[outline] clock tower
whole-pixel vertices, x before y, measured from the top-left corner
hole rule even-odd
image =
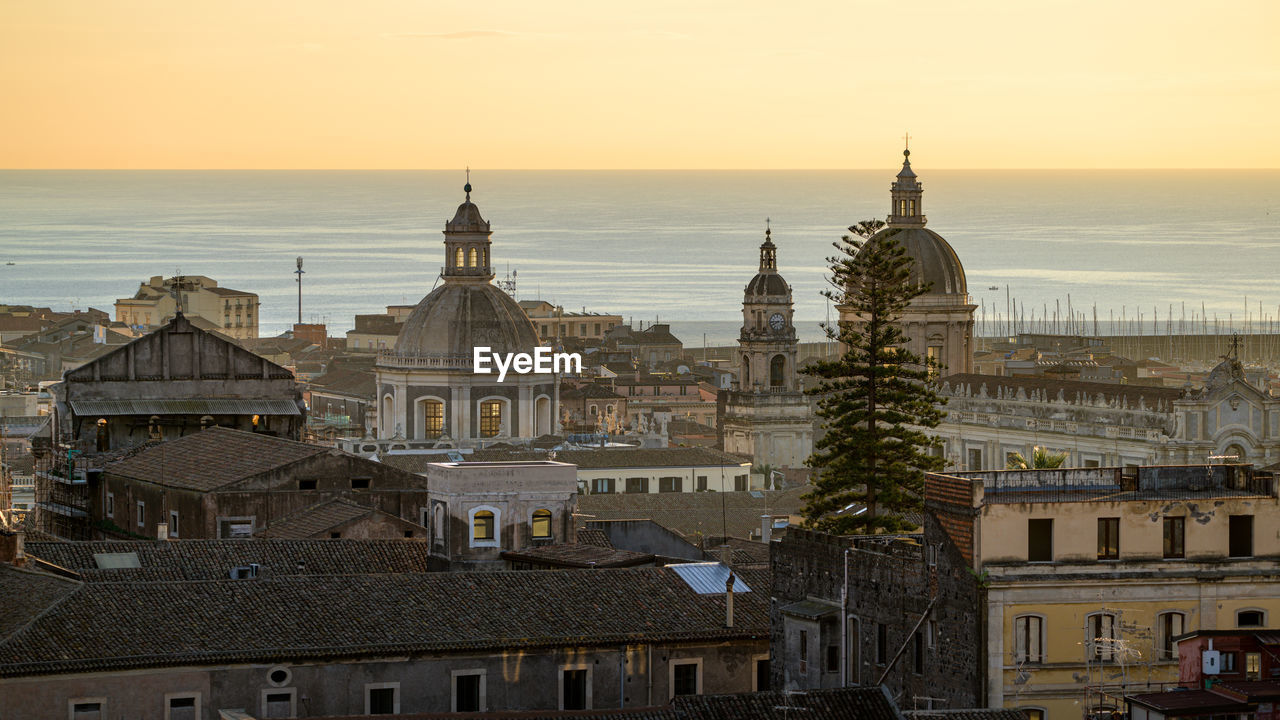
[[[755,465],[767,464],[776,469],[802,467],[812,450],[812,417],[806,398],[799,388],[796,365],[798,348],[791,288],[777,271],[777,247],[772,240],[771,228],[767,225],[764,240],[759,249],[759,270],[744,289],[743,318],[736,364],[738,378],[734,388],[726,392],[723,428],[725,451],[752,455]]]

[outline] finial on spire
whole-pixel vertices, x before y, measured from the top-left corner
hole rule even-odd
[[[767,216],[766,221],[766,238],[769,238],[771,235],[771,220]]]
[[[909,146],[909,133],[904,133],[904,157],[909,157],[910,153]]]
[[[470,170],[468,165],[466,168],[466,183],[464,186],[464,190],[466,194],[466,198],[469,202],[470,197],[469,197],[472,187],[469,181]]]

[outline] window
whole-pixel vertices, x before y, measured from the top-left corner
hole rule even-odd
[[[473,247],[469,249],[468,263],[469,267],[478,267],[478,253],[477,248]]]
[[[183,694],[170,694],[165,696],[165,705],[166,711],[165,720],[200,720],[200,695],[196,693],[185,693]]]
[[[1092,649],[1093,657],[1100,660],[1109,661],[1114,659],[1114,647],[1116,638],[1115,629],[1115,616],[1107,613],[1099,613],[1088,616],[1089,639]]]
[[[1222,652],[1220,657],[1221,665],[1221,672],[1233,674],[1236,672],[1237,662],[1236,663],[1237,656],[1235,652],[1226,652]]]
[[[659,477],[659,493],[674,492],[682,492],[683,477]]]
[[[114,494],[110,492],[106,492],[106,515],[109,519],[114,517]]]
[[[370,478],[366,477],[358,477],[350,479],[352,489],[368,489],[370,486]]]
[[[437,400],[426,400],[421,403],[422,413],[422,432],[424,438],[437,438],[441,436],[444,426],[444,403]]]
[[[261,712],[264,718],[293,718],[296,714],[296,688],[286,689],[267,689],[262,691]]]
[[[479,510],[473,515],[472,530],[473,540],[478,541],[493,541],[495,538],[495,515],[492,511],[484,510]]]
[[[255,516],[247,517],[217,517],[219,539],[250,538],[254,532]]]
[[[590,667],[586,666],[561,667],[560,700],[559,710],[579,710],[591,708],[591,698]]]
[[[1239,610],[1236,616],[1238,628],[1263,627],[1265,624],[1265,613],[1260,610]]]
[[[1114,560],[1119,558],[1119,518],[1097,518],[1097,559],[1102,560]]]
[[[887,627],[885,624],[877,623],[876,628],[876,653],[875,657],[877,665],[885,665],[888,659],[888,642]]]
[[[313,479],[302,479],[298,481],[299,490],[306,491],[316,490],[317,486],[317,480]]]
[[[840,646],[837,644],[831,644],[826,647],[825,671],[829,673],[834,673],[839,672],[840,656]]]
[[[698,695],[702,693],[701,670],[701,659],[692,661],[673,662],[671,666],[671,696],[688,695]]]
[[[369,715],[396,714],[400,712],[399,701],[399,682],[390,683],[374,683],[365,685],[365,713]]]
[[[696,476],[696,482],[695,487],[696,491],[703,492],[707,491],[708,482],[707,481],[707,476],[703,475]]]
[[[145,502],[139,500],[136,504],[136,525],[140,528],[145,528]]]
[[[1173,638],[1184,632],[1185,616],[1182,612],[1165,612],[1158,616],[1157,658],[1161,660],[1176,660],[1178,657]]]
[[[761,692],[768,691],[771,686],[769,667],[769,660],[767,656],[754,658],[754,674],[752,692]]]
[[[170,537],[176,538],[179,537],[179,513],[175,510],[171,510],[169,514],[169,528],[168,532]]]
[[[644,477],[638,478],[626,478],[626,493],[645,493],[649,492],[649,478]]]
[[[734,487],[735,491],[748,491],[749,489],[748,475],[743,474],[735,476],[734,481]]]
[[[534,539],[550,539],[552,536],[552,514],[550,510],[544,509],[538,509],[533,512],[531,524],[531,534]]]
[[[69,717],[73,720],[106,720],[106,698],[75,698],[68,702]]]
[[[785,371],[786,361],[784,355],[775,355],[770,362],[770,385],[774,387],[784,386],[785,382]]]
[[[1253,515],[1230,515],[1229,520],[1229,557],[1253,557]]]
[[[1014,618],[1014,655],[1013,660],[1015,664],[1044,662],[1044,620],[1041,616],[1029,615],[1025,615]]]
[[[1029,519],[1028,524],[1028,562],[1051,562],[1053,558],[1053,519]]]
[[[1163,557],[1169,559],[1185,557],[1185,517],[1164,517],[1163,522]]]
[[[592,480],[592,494],[605,493],[611,493],[615,492],[615,478],[596,478]]]
[[[1261,668],[1260,657],[1260,653],[1256,652],[1249,652],[1245,654],[1245,671],[1247,680],[1256,680],[1260,679]]]
[[[451,711],[456,712],[482,712],[486,710],[486,676],[484,670],[467,670],[463,671],[453,671],[452,676],[453,681]]]
[[[930,620],[927,626],[927,646],[932,649],[937,647],[938,635],[938,626],[936,621]]]
[[[1045,710],[1040,708],[1021,708],[1021,710],[1024,714],[1027,720],[1045,720]]]
[[[806,675],[808,664],[808,633],[804,630],[800,630],[798,640],[799,652],[798,650],[799,664],[799,672]]]
[[[480,437],[497,437],[502,430],[503,403],[499,400],[485,400],[480,403]]]
[[[912,640],[913,644],[913,673],[917,675],[924,675],[924,646],[922,632],[916,631],[913,636]]]
[[[974,448],[967,451],[968,459],[967,469],[971,471],[982,470],[982,450]]]

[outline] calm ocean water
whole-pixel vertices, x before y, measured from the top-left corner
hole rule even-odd
[[[335,335],[351,327],[354,314],[378,312],[387,304],[415,303],[431,289],[444,259],[440,232],[462,197],[463,174],[447,171],[0,171],[0,302],[106,309],[151,275],[201,274],[261,296],[262,334],[278,334],[296,320],[295,256],[305,257],[304,320],[327,322]],[[831,244],[854,221],[887,214],[889,185],[898,167],[869,171],[474,171],[473,198],[494,228],[493,259],[499,274],[518,272],[518,295],[642,320],[671,322],[687,345],[731,343],[737,336],[742,287],[754,272],[766,217],[771,217],[782,274],[793,285],[802,339],[817,340],[828,307],[820,294]],[[930,227],[948,239],[966,266],[970,291],[994,332],[993,312],[1005,313],[1006,290],[1038,318],[1070,295],[1075,309],[1133,318],[1141,306],[1147,333],[1155,307],[1163,330],[1170,303],[1176,317],[1204,308],[1243,327],[1244,310],[1276,318],[1280,301],[1280,171],[930,171],[922,158],[918,165]]]

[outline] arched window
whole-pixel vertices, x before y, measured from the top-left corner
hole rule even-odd
[[[464,267],[464,250],[460,247],[455,250],[455,261],[454,263],[455,267],[460,268]]]
[[[104,418],[99,418],[96,424],[96,448],[98,452],[106,452],[109,448],[109,438],[108,421]]]
[[[425,439],[432,439],[440,437],[444,428],[444,403],[437,399],[423,399],[418,402],[417,425],[417,436]]]
[[[476,541],[491,541],[496,539],[496,517],[494,512],[487,510],[480,510],[474,513],[472,520],[472,539]]]
[[[1088,641],[1087,651],[1096,659],[1110,661],[1115,659],[1115,647],[1117,639],[1115,615],[1108,613],[1095,613],[1087,617]]]
[[[785,377],[786,357],[780,354],[774,356],[770,362],[770,386],[777,387],[785,385]]]
[[[1258,609],[1243,609],[1236,612],[1236,623],[1238,628],[1265,627],[1266,620],[1265,611]]]
[[[482,401],[480,405],[480,437],[497,437],[503,429],[503,401],[494,399]]]
[[[594,404],[589,406],[588,411],[589,415],[594,418],[598,415],[598,406]]]
[[[750,386],[750,357],[746,355],[743,355],[741,369],[741,387],[746,388]]]
[[[550,510],[544,509],[538,509],[533,512],[531,524],[531,534],[533,539],[550,539],[552,536],[552,514]]]
[[[476,248],[472,247],[469,252],[469,267],[477,267],[478,263],[478,252]]]
[[[1162,660],[1178,659],[1177,651],[1172,639],[1185,631],[1185,614],[1181,612],[1164,612],[1157,615],[1157,659]]]
[[[552,433],[552,425],[551,398],[544,395],[538,397],[535,401],[535,434],[539,436]]]
[[[383,397],[382,404],[379,414],[379,424],[381,428],[381,438],[388,438],[392,436],[395,427],[394,410],[394,398],[389,394]]]

